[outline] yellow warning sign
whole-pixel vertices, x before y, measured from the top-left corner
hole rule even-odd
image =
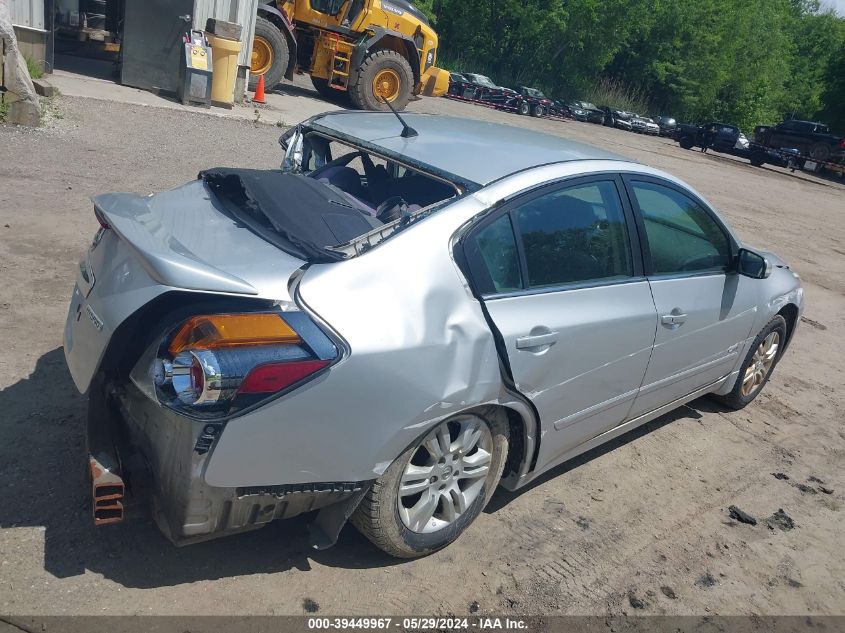
[[[200,70],[208,70],[208,62],[206,50],[201,46],[191,46],[191,67]]]

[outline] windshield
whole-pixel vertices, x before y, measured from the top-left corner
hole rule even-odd
[[[532,88],[523,88],[523,90],[528,96],[541,99],[545,98],[545,95],[540,90]]]
[[[474,83],[484,86],[489,87],[496,87],[496,86],[491,79],[485,76],[476,74],[467,74],[466,76]]]

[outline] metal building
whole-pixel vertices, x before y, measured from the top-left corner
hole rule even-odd
[[[114,76],[123,83],[150,90],[173,93],[177,76],[181,37],[188,28],[203,30],[209,17],[236,23],[242,26],[242,49],[239,56],[240,78],[243,85],[249,64],[258,0],[0,0],[10,2],[12,21],[22,51],[43,65],[45,72],[52,72],[55,67],[54,51],[57,38],[63,38],[61,42],[73,43],[80,55],[101,58],[111,53],[118,70]]]

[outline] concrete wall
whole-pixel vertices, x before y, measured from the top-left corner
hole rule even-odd
[[[48,33],[45,31],[37,31],[14,25],[13,27],[17,38],[19,49],[23,55],[29,57],[38,62],[41,69],[48,73],[53,70],[45,66],[45,62],[47,55],[47,37]]]

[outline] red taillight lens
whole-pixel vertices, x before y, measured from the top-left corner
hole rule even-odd
[[[840,148],[845,149],[845,138],[843,138],[840,142],[839,144]]]
[[[330,361],[316,360],[309,361],[297,361],[267,364],[256,367],[248,374],[241,384],[237,394],[261,394],[274,393],[282,390],[327,366]]]
[[[252,312],[193,316],[177,326],[157,347],[156,357],[147,373],[152,378],[158,402],[181,412],[206,418],[226,416],[246,407],[254,406],[268,396],[293,386],[330,365],[338,357],[338,349],[319,327],[303,312]]]

